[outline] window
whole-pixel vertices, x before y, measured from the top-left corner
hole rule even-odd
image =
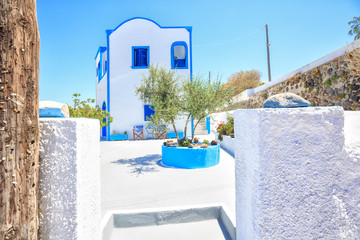
[[[96,76],[99,76],[100,64],[100,62],[99,62],[96,69]]]
[[[188,60],[187,53],[187,44],[184,42],[174,42],[171,47],[171,65],[172,69],[178,68],[183,69],[187,69],[188,67],[188,63],[187,65]]]
[[[132,47],[132,68],[148,68],[149,62],[149,47],[147,46],[143,47]]]
[[[155,112],[152,105],[144,105],[144,121],[148,121],[152,118],[151,117]]]

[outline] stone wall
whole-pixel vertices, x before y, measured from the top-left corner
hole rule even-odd
[[[301,73],[297,73],[290,78],[255,94],[250,96],[248,100],[235,103],[226,110],[244,108],[242,109],[261,108],[264,101],[271,96],[280,93],[289,92],[294,93],[302,97],[311,102],[312,106],[341,106],[346,110],[360,110],[360,47],[354,50],[346,53],[341,56],[316,67],[308,71]]]

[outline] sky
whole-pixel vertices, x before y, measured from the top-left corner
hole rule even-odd
[[[211,76],[220,75],[224,82],[235,72],[257,69],[262,73],[261,81],[268,81],[265,24],[269,24],[270,56],[272,80],[301,67],[353,41],[353,37],[348,35],[349,28],[348,23],[354,17],[360,16],[360,0],[244,0],[185,0],[181,1],[149,0],[37,0],[37,13],[41,43],[40,54],[40,101],[48,100],[71,104],[73,93],[80,93],[84,99],[96,97],[96,78],[95,55],[99,46],[106,46],[105,29],[114,29],[125,20],[135,17],[151,18],[161,26],[193,26],[193,74],[207,74],[211,71]]]

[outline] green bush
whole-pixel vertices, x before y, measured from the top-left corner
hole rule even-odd
[[[234,117],[230,115],[227,118],[228,122],[227,123],[223,122],[219,123],[216,129],[218,133],[218,138],[221,142],[223,139],[222,135],[232,135],[230,134],[234,133]]]
[[[326,86],[330,87],[332,84],[330,79],[326,80],[325,85],[326,83]]]
[[[80,94],[76,93],[74,94],[73,95],[73,106],[69,105],[69,109],[70,117],[81,118],[81,117],[94,119],[98,119],[100,122],[100,128],[107,126],[113,121],[113,117],[110,116],[109,112],[108,112],[97,107],[91,106],[91,105],[95,103],[95,100],[90,98],[85,101],[80,100]],[[105,122],[104,119],[108,119]]]

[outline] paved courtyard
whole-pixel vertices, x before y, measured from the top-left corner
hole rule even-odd
[[[205,169],[178,169],[165,167],[161,165],[161,147],[164,140],[146,140],[142,141],[123,141],[101,142],[101,197],[102,217],[108,210],[123,210],[168,207],[172,207],[218,203],[223,205],[229,210],[228,214],[235,220],[235,177],[234,158],[223,150],[220,150],[220,162],[217,166]]]

